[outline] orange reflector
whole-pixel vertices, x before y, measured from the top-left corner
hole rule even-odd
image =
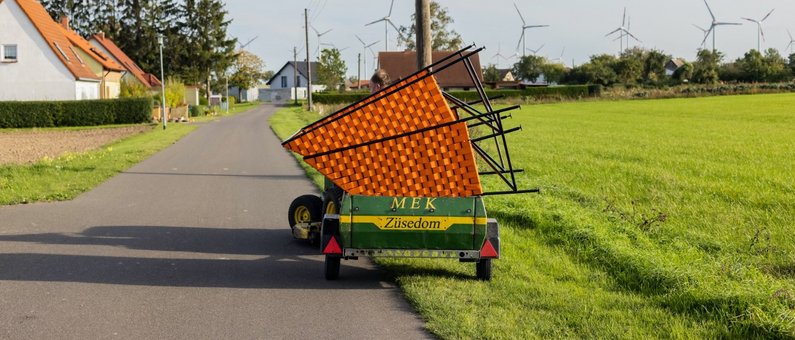
[[[342,252],[341,248],[336,240],[336,237],[332,236],[323,251],[324,254],[342,254]]]
[[[495,249],[489,240],[487,239],[484,244],[480,252],[480,257],[483,258],[496,258],[499,256],[498,255]]]

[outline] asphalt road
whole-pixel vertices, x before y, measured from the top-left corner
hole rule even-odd
[[[256,110],[205,125],[176,144],[70,202],[0,207],[0,338],[25,339],[213,339],[351,338],[356,339],[427,338],[423,323],[387,276],[367,260],[343,261],[340,281],[323,280],[323,259],[318,250],[290,236],[286,213],[291,200],[300,194],[316,192],[292,157],[282,148],[266,122],[274,107],[262,106]]]

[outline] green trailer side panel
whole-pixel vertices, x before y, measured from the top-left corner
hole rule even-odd
[[[364,196],[346,196],[342,205],[340,217],[340,228],[343,248],[372,249],[438,249],[479,250],[485,237],[486,214],[481,197],[446,198]]]

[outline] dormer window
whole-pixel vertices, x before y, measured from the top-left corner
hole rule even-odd
[[[0,61],[5,62],[16,62],[18,59],[17,49],[17,45],[12,45],[0,45]]]
[[[53,44],[60,53],[65,59],[67,62],[71,60],[70,59],[66,54],[61,48],[57,42],[53,42]]]

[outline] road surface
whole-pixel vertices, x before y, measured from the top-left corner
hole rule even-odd
[[[266,122],[274,107],[263,105],[253,111],[206,124],[174,145],[72,201],[0,207],[0,338],[27,339],[266,339],[349,338],[354,339],[427,338],[423,323],[384,273],[366,260],[344,261],[339,281],[323,280],[323,258],[317,249],[291,238],[285,214],[292,199],[300,194],[317,192],[291,156],[283,150]]]

